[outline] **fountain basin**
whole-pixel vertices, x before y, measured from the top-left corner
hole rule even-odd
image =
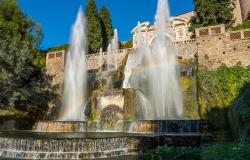
[[[23,159],[100,159],[121,158],[127,160],[135,159],[141,156],[144,151],[155,148],[160,145],[179,146],[199,146],[209,141],[210,137],[207,131],[207,122],[198,120],[139,120],[137,121],[117,121],[113,128],[105,128],[108,123],[95,121],[91,122],[77,121],[56,121],[40,122],[36,124],[37,130],[35,131],[0,131],[0,158]]]
[[[95,132],[106,131],[132,133],[144,133],[177,134],[181,134],[200,133],[204,134],[208,133],[208,125],[206,121],[196,120],[144,120],[130,121],[126,121],[120,120],[122,121],[117,121],[111,128],[107,128],[108,122],[96,121],[91,122],[81,121],[56,121],[38,122],[36,125],[36,130],[40,132]]]
[[[209,134],[188,133],[190,134],[159,134],[155,133],[147,134],[134,133],[114,132],[68,132],[64,133],[60,132],[45,132],[23,131],[2,131],[0,134],[0,157],[4,159],[8,158],[15,159],[100,159],[121,158],[125,160],[131,160],[131,156],[136,159],[136,158],[140,157],[145,150],[152,149],[160,145],[185,146],[199,146],[207,142],[209,138]]]

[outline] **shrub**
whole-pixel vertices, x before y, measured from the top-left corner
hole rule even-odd
[[[233,30],[238,30],[245,29],[249,29],[250,27],[250,20],[249,20],[245,22],[244,23],[239,25],[235,27],[233,27]]]
[[[203,148],[203,152],[201,153],[201,157],[205,160],[245,160],[249,159],[250,155],[249,149],[250,145],[249,144],[233,143],[219,143],[217,144],[209,145]]]
[[[182,147],[183,148],[175,147],[158,147],[157,149],[153,150],[150,151],[145,154],[145,159],[150,160],[166,160],[164,159],[173,160],[200,160],[201,149],[200,148]]]
[[[250,145],[245,143],[218,143],[214,144],[210,144],[201,148],[197,148],[183,147],[179,148],[173,147],[159,147],[156,149],[146,152],[145,157],[146,160],[248,160],[250,156]]]
[[[230,129],[228,118],[228,111],[230,107],[233,103],[246,83],[250,82],[250,69],[245,68],[239,65],[231,67],[226,67],[224,65],[215,70],[209,70],[205,67],[199,66],[198,73],[198,100],[200,111],[201,117],[209,120],[211,127],[211,129],[216,131],[225,129],[228,130]]]

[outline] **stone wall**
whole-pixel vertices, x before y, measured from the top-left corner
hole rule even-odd
[[[120,50],[116,53],[109,53],[105,52],[96,54],[91,54],[86,56],[87,64],[87,69],[90,70],[95,70],[99,69],[104,65],[108,63],[111,65],[115,66],[116,64],[116,57],[118,61],[117,63],[119,68],[122,64],[122,61],[125,57],[128,52],[132,50],[121,49],[123,50]],[[108,61],[109,58],[109,63]]]
[[[52,81],[52,85],[59,84],[61,84],[63,80],[64,71],[65,61],[66,63],[65,57],[66,59],[65,53],[67,52],[63,51],[57,51],[53,52],[47,53],[46,60],[46,72],[49,77],[50,75],[50,77]],[[109,64],[113,66],[117,65],[116,64],[116,57],[118,61],[117,62],[118,67],[120,67],[122,63],[122,61],[125,57],[127,53],[127,52],[131,51],[131,49],[127,50],[123,49],[124,50],[120,50],[116,53],[111,53],[109,54],[106,52],[95,54],[88,55],[86,56],[86,60],[87,70],[92,71],[98,70],[102,67],[107,63],[107,59],[109,59]]]
[[[52,85],[60,84],[63,80],[64,70],[65,59],[64,61],[65,53],[65,51],[57,51],[55,52],[47,53],[46,58],[46,73],[51,79]]]
[[[178,56],[180,56],[186,58],[193,58],[196,53],[197,53],[197,48],[198,50],[197,46],[196,41],[195,39],[192,39],[190,40],[175,42],[175,44]]]
[[[240,63],[244,66],[246,66],[250,65],[250,30],[245,30],[230,32],[226,32],[225,29],[224,25],[219,25],[217,26],[213,26],[201,28],[196,29],[196,33],[198,48],[198,57],[199,63],[204,64],[210,68],[213,69],[218,67],[223,64],[227,65],[228,66],[232,66],[238,63]]]

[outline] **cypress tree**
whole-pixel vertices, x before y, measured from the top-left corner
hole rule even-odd
[[[234,8],[234,4],[232,0],[193,0],[195,5],[195,10],[194,8],[195,14],[196,15],[192,17],[190,21],[191,25],[190,27],[190,31],[194,31],[195,28],[201,27],[205,27],[210,25],[225,24],[227,29],[228,28],[231,27],[234,22],[234,17],[233,12]]]
[[[89,45],[88,43],[89,54],[93,53],[97,53],[102,46],[102,30],[100,20],[98,13],[98,11],[94,0],[90,0],[87,2],[85,14],[87,19],[87,23],[88,39]]]
[[[100,10],[99,15],[101,20],[102,32],[103,42],[102,46],[104,51],[106,51],[106,50],[108,46],[108,45],[112,39],[114,34],[113,28],[112,26],[112,22],[110,17],[110,13],[108,9],[104,6],[102,6],[102,8]]]

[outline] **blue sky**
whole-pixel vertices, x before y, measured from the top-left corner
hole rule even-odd
[[[42,25],[42,28],[44,37],[41,45],[41,49],[45,49],[62,44],[68,43],[70,34],[70,30],[73,23],[74,23],[75,17],[81,4],[85,10],[86,0],[18,0],[21,7],[24,12],[38,23]],[[136,26],[138,21],[148,21],[153,22],[156,10],[157,0],[95,0],[98,8],[104,5],[110,10],[113,26],[113,27],[118,29],[119,39],[121,41],[125,41],[132,37],[130,31]],[[177,15],[189,11],[193,10],[194,6],[193,5],[192,0],[169,0],[170,5],[171,15]]]

